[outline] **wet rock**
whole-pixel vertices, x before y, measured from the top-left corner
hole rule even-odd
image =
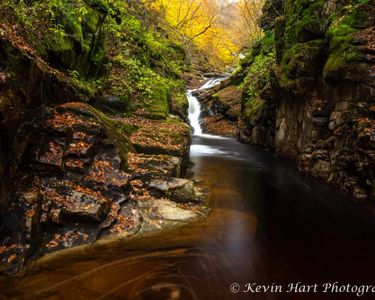
[[[20,199],[21,199],[27,203],[32,204],[37,203],[39,196],[39,191],[35,188],[30,188],[26,190],[25,190],[20,197]]]
[[[330,116],[329,129],[332,130],[336,129],[337,127],[342,125],[343,124],[344,124],[347,114],[339,111],[333,111]]]
[[[92,152],[95,145],[94,144],[84,140],[72,140],[68,145],[68,147],[66,151],[66,155],[76,156],[81,157],[85,157],[91,152]]]
[[[353,103],[346,101],[340,101],[335,104],[335,111],[338,112],[346,111],[352,109],[354,107]]]
[[[77,192],[73,192],[67,199],[71,204],[62,207],[61,212],[64,218],[74,222],[100,222],[103,218],[105,207],[105,203],[99,201],[102,199],[97,199],[93,197],[86,194]]]
[[[114,149],[111,150],[107,150],[107,152],[101,153],[95,157],[89,170],[89,175],[85,178],[94,183],[103,185],[107,187],[110,186],[121,188],[125,188],[129,181],[129,175],[125,172],[121,170],[121,160]]]
[[[284,156],[297,159],[299,169],[337,185],[357,198],[373,198],[373,188],[371,184],[374,180],[375,161],[373,153],[375,137],[374,123],[375,115],[371,108],[374,104],[375,87],[374,78],[374,52],[375,30],[374,5],[367,3],[356,3],[348,6],[335,0],[331,0],[319,3],[307,2],[300,12],[297,2],[291,1],[278,18],[272,18],[274,12],[269,11],[273,6],[274,1],[266,1],[263,18],[266,28],[273,28],[276,22],[275,37],[276,59],[266,71],[266,76],[259,86],[252,86],[250,96],[242,95],[243,100],[239,124],[241,141],[254,144],[270,143],[269,148],[275,148],[277,152]],[[261,43],[253,47],[251,56],[241,72],[245,74],[247,83],[260,77],[252,67],[259,67],[255,62],[266,59],[266,48]],[[338,30],[343,30],[342,35],[337,35]],[[350,26],[348,20],[355,20]],[[262,108],[257,110],[255,104]]]
[[[133,119],[126,120],[126,122],[131,122],[140,126],[140,128],[131,135],[131,140],[138,152],[149,154],[167,155],[181,157],[186,159],[189,152],[190,140],[190,127],[177,118],[170,118],[165,121]],[[157,126],[158,130],[154,130]]]
[[[326,180],[328,179],[332,170],[331,165],[329,162],[322,160],[318,160],[318,162],[314,164],[314,165],[311,170],[312,174],[318,177],[322,178]]]
[[[116,203],[127,204],[127,199],[129,176],[123,169],[123,162],[126,155],[123,151],[125,147],[119,149],[118,145],[127,143],[126,137],[122,138],[120,130],[115,126],[115,122],[111,123],[87,104],[77,103],[68,103],[49,109],[45,121],[41,126],[38,137],[29,143],[31,151],[23,156],[23,164],[26,169],[31,168],[34,172],[29,172],[22,182],[22,190],[19,197],[14,197],[12,205],[18,208],[14,212],[15,217],[20,220],[18,227],[10,228],[6,235],[18,237],[23,244],[32,245],[33,257],[46,253],[78,244],[92,242],[101,228],[99,224],[106,219],[112,204]],[[21,252],[18,256],[21,261],[25,261]],[[112,224],[119,220],[113,220]],[[114,126],[109,130],[110,125]]]
[[[110,214],[115,222],[110,228],[103,236],[127,236],[135,234],[140,230],[143,224],[143,218],[141,213],[137,210],[135,206],[131,204],[128,204],[118,209],[117,208]]]
[[[14,179],[18,173],[23,154],[31,151],[29,145],[40,138],[40,126],[49,111],[47,107],[52,103],[60,103],[68,99],[72,101],[84,101],[88,99],[86,89],[78,87],[61,72],[39,57],[33,47],[28,45],[15,26],[7,26],[2,21],[0,32],[0,137],[0,177],[2,178],[0,186],[0,205],[4,207],[13,197],[13,191],[19,189]],[[47,166],[41,152],[39,157],[34,158],[42,160],[42,164],[35,164],[39,167],[46,167],[58,173],[61,168],[60,155],[56,155],[52,165]]]
[[[14,215],[17,222],[8,222],[19,225],[11,226],[5,235],[15,237],[20,250],[6,252],[4,259],[21,264],[27,261],[25,247],[31,249],[27,257],[37,258],[44,254],[74,246],[93,242],[99,239],[131,236],[141,230],[146,232],[160,230],[164,227],[155,226],[159,221],[172,225],[177,221],[182,222],[194,220],[199,214],[194,212],[199,206],[193,182],[186,179],[176,178],[185,175],[189,158],[190,128],[177,117],[161,120],[127,119],[121,118],[111,119],[86,104],[80,103],[67,103],[49,109],[37,139],[30,144],[31,154],[23,156],[23,164],[27,170],[31,167],[30,178],[22,184],[23,190],[18,198],[14,197],[15,208],[10,216]],[[132,135],[132,139],[141,153],[128,153],[132,148],[127,135]],[[9,241],[1,241],[2,245],[10,246]]]
[[[161,177],[168,181],[168,190],[158,190],[155,194],[171,197],[177,201],[189,202],[197,200],[192,183],[173,178],[185,175],[188,165],[190,140],[190,129],[182,120],[186,112],[185,103],[173,108],[176,102],[181,102],[185,99],[171,99],[172,110],[180,113],[181,119],[165,112],[149,116],[161,120],[149,120],[137,117],[108,116],[85,103],[92,103],[94,96],[91,89],[76,85],[64,74],[52,68],[34,53],[32,48],[25,44],[13,45],[23,40],[13,35],[13,44],[3,39],[3,33],[0,29],[0,174],[2,178],[0,185],[0,205],[9,204],[9,210],[1,224],[0,259],[10,265],[25,266],[28,261],[50,252],[84,244],[92,243],[103,236],[120,237],[136,234],[142,227],[144,220],[152,214],[164,220],[191,220],[197,205],[189,203],[179,205],[169,200],[150,195],[151,189],[145,184],[151,178]],[[123,100],[110,96],[105,98],[105,106],[114,113],[125,108]],[[88,38],[98,39],[100,32],[96,25],[85,24],[89,33]],[[22,70],[14,70],[17,75],[2,71],[3,66],[7,66],[11,67],[22,66]],[[130,135],[139,153],[134,153],[132,162],[128,165],[128,151],[136,151],[130,141]],[[142,202],[150,204],[144,211],[138,204]],[[80,73],[87,74],[87,70],[79,69]],[[103,22],[101,16],[96,22]],[[237,111],[231,110],[233,116]],[[67,101],[80,101],[72,103]]]
[[[273,142],[272,136],[270,131],[269,128],[268,128],[261,126],[255,126],[252,131],[252,143],[258,145],[265,147],[272,144]]]
[[[197,214],[193,211],[181,208],[172,202],[164,200],[160,200],[158,203],[157,210],[158,214],[160,214],[161,218],[166,219],[164,220],[181,221],[186,220],[197,217]]]
[[[61,172],[63,164],[64,145],[61,140],[55,139],[57,140],[48,140],[44,141],[44,146],[42,143],[41,147],[35,154],[34,162],[32,164],[33,168],[44,171],[55,172]]]
[[[82,159],[78,158],[67,158],[65,161],[64,168],[65,166],[65,170],[80,173],[84,173],[87,168],[87,167],[89,164],[89,160]]]
[[[139,128],[131,134],[130,140],[133,144],[136,151],[148,155],[164,155],[172,157],[176,157],[181,160],[179,171],[178,169],[179,176],[185,176],[189,165],[189,159],[191,136],[190,127],[179,118],[175,116],[174,117],[170,117],[165,120],[146,120],[138,118],[121,119],[126,124],[131,124],[135,125]],[[154,129],[158,127],[158,131]]]
[[[227,118],[220,114],[218,115],[205,117],[202,121],[201,126],[204,132],[211,134],[229,137],[237,138],[238,136],[238,131],[237,122],[231,121],[227,119]]]
[[[335,12],[337,8],[337,1],[335,0],[330,0],[326,2],[324,6],[324,13],[327,17],[328,16]]]
[[[152,176],[163,175],[167,177],[181,177],[182,160],[181,158],[172,156],[164,155],[149,155],[138,153],[129,153],[129,168],[134,175],[143,177]]]
[[[95,239],[95,234],[84,228],[77,229],[65,228],[59,228],[46,237],[42,245],[39,250],[39,256],[50,252],[64,249],[80,245],[86,243],[92,243]]]
[[[327,117],[313,117],[312,119],[312,123],[317,126],[327,126],[325,125],[329,124],[329,118]]]
[[[231,85],[230,81],[224,81],[208,90],[199,90],[195,92],[195,94],[203,107],[201,115],[202,128],[204,132],[212,134],[230,137],[237,138],[239,133],[237,125],[241,111],[241,107],[240,103],[241,97],[241,92],[240,88],[234,85]]]
[[[194,182],[188,179],[177,178],[173,178],[165,179],[159,178],[161,179],[154,179],[148,183],[148,187],[165,197],[177,202],[194,202],[198,201],[194,188]]]
[[[105,212],[108,200],[101,192],[97,191],[70,181],[62,180],[55,178],[44,180],[42,192],[44,203],[51,203],[54,208],[49,212],[49,217],[59,221],[55,223],[63,223],[62,218],[67,222],[100,222]]]

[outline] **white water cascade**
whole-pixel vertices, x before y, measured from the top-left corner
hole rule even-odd
[[[199,102],[197,98],[191,94],[194,92],[189,90],[187,94],[189,106],[188,113],[190,124],[193,128],[193,134],[196,135],[201,135],[202,131],[199,119],[201,111],[201,107]]]
[[[193,135],[202,135],[202,129],[200,123],[201,106],[198,99],[193,95],[193,92],[200,90],[208,89],[218,84],[223,80],[225,79],[225,77],[221,77],[219,78],[213,78],[207,81],[203,86],[196,90],[188,90],[187,92],[188,104],[189,102],[189,107],[188,111],[190,124],[193,128]]]

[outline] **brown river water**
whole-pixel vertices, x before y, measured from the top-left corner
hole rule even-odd
[[[0,298],[27,299],[125,299],[133,300],[184,299],[212,300],[221,299],[375,299],[375,294],[370,292],[358,298],[354,293],[322,293],[322,283],[329,283],[367,285],[375,284],[375,224],[373,215],[362,205],[356,203],[323,182],[298,172],[293,163],[276,157],[271,153],[252,146],[241,144],[232,139],[204,136],[194,136],[191,154],[193,177],[204,182],[210,194],[210,205],[213,211],[205,222],[193,224],[158,236],[148,237],[124,246],[98,250],[73,251],[49,262],[41,269],[22,278],[0,280]],[[246,293],[247,283],[261,285],[281,285],[283,290],[279,292]],[[318,284],[317,292],[303,293],[287,292],[289,283]],[[230,287],[239,287],[232,283],[238,283],[241,289],[236,293],[230,292]]]

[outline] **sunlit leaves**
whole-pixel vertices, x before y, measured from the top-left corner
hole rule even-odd
[[[261,32],[257,24],[258,19],[261,13],[262,0],[243,0],[237,1],[215,0],[144,0],[143,2],[151,9],[159,12],[173,28],[185,36],[188,40],[192,42],[201,50],[206,53],[209,63],[217,67],[234,62],[237,58],[243,47],[248,46],[250,40],[259,39]]]

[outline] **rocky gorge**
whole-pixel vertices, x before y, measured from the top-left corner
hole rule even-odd
[[[189,168],[190,127],[186,122],[187,101],[179,71],[166,64],[156,64],[155,57],[166,55],[175,68],[184,65],[183,50],[156,32],[152,35],[143,27],[142,6],[129,7],[121,12],[109,6],[82,3],[83,7],[90,12],[82,19],[68,11],[61,10],[60,28],[70,35],[58,33],[34,40],[25,34],[26,24],[14,24],[9,13],[0,26],[0,185],[1,232],[0,251],[1,271],[9,274],[22,273],[29,264],[53,252],[81,245],[92,245],[98,240],[112,243],[138,235],[152,234],[204,218],[210,210],[204,206],[205,198],[192,180],[186,179]],[[154,63],[143,63],[127,58],[128,41],[138,39],[132,50],[134,55],[142,55]],[[114,22],[124,34],[121,41],[108,33]],[[127,86],[139,75],[152,86]],[[95,74],[100,68],[100,74],[88,77],[89,72]],[[136,33],[131,26],[139,26]],[[147,46],[146,35],[152,45]],[[116,49],[112,48],[110,43],[115,42]],[[144,67],[133,68],[138,63]]]
[[[232,74],[224,74],[202,67],[193,66],[187,49],[165,23],[155,18],[141,1],[66,0],[62,1],[21,1],[5,0],[0,9],[0,271],[8,276],[21,276],[51,258],[76,251],[84,254],[96,248],[124,250],[121,246],[139,238],[146,246],[133,250],[140,253],[137,272],[142,279],[144,252],[161,249],[160,254],[151,254],[151,270],[155,259],[169,272],[180,274],[174,268],[180,260],[190,266],[199,263],[189,279],[204,271],[211,281],[211,268],[220,267],[217,279],[221,287],[228,280],[227,267],[235,274],[240,266],[242,278],[248,280],[248,270],[264,272],[263,265],[253,268],[252,253],[255,248],[263,254],[263,262],[272,272],[279,259],[261,251],[265,245],[253,245],[252,237],[264,234],[267,243],[276,241],[277,246],[290,255],[297,248],[313,257],[318,250],[309,244],[319,245],[320,233],[328,229],[327,244],[337,238],[335,226],[342,228],[339,239],[349,231],[360,242],[361,234],[315,207],[322,199],[330,205],[329,194],[335,202],[345,197],[310,177],[311,185],[300,179],[301,174],[286,168],[265,151],[238,142],[260,146],[295,161],[299,169],[338,187],[362,203],[370,203],[375,197],[374,157],[375,153],[375,4],[373,0],[332,0],[326,1],[290,0],[266,0],[259,23],[263,31],[261,38],[253,43]],[[204,134],[194,135],[188,121],[188,102],[186,92],[200,101],[196,122]],[[291,246],[279,240],[292,230],[302,229],[296,236],[303,240],[312,223],[318,227],[313,240]],[[355,206],[353,216],[356,221],[364,215],[363,224],[372,226],[373,216]],[[0,279],[13,288],[7,295],[28,293],[27,289],[19,290],[17,280]],[[82,271],[74,256],[69,273],[62,266],[63,279]],[[49,295],[49,280],[47,271],[47,288],[34,285],[34,295]],[[310,208],[315,221],[321,215],[330,221],[318,225],[310,220]],[[104,286],[87,283],[89,294]],[[320,184],[324,194],[307,195]],[[273,274],[289,274],[282,259],[281,268]],[[151,285],[153,292],[163,292],[166,286]],[[294,191],[302,199],[308,198],[307,205],[296,201]],[[246,268],[238,265],[238,254],[243,255]],[[99,269],[90,273],[83,265],[84,276],[96,275]],[[105,256],[106,268],[112,264],[109,252]],[[199,180],[191,176],[192,167],[199,174]],[[328,261],[334,248],[326,247]],[[269,209],[270,217],[262,218],[262,212]],[[268,241],[267,228],[275,228]],[[133,282],[133,274],[126,269],[128,279]],[[277,206],[269,205],[270,199],[277,199]],[[304,266],[305,256],[296,260]],[[93,267],[101,262],[94,257]],[[211,198],[217,201],[209,208]],[[207,181],[214,197],[206,188]],[[294,226],[301,221],[305,227]],[[75,293],[67,289],[61,293]],[[278,232],[281,223],[284,231]]]
[[[311,174],[339,187],[361,201],[372,201],[375,196],[374,152],[375,134],[374,112],[375,86],[374,79],[375,1],[290,1],[268,0],[263,8],[263,15],[259,23],[266,33],[261,41],[255,44],[249,54],[242,59],[240,67],[226,80],[221,85],[198,95],[205,107],[205,111],[209,112],[203,120],[208,132],[237,137],[243,142],[257,145],[274,150],[281,155],[296,160],[299,170]],[[223,129],[223,122],[228,126]]]

